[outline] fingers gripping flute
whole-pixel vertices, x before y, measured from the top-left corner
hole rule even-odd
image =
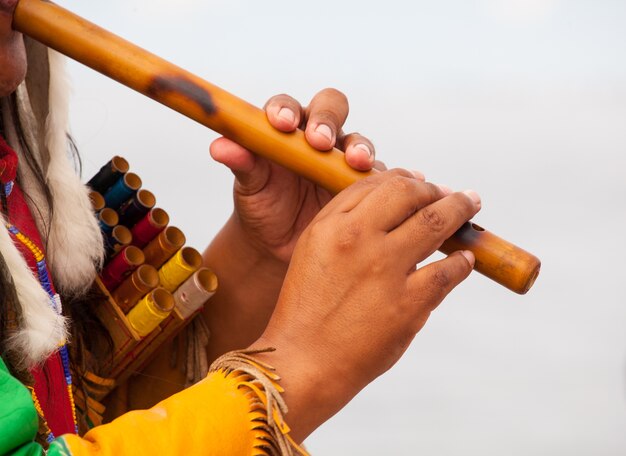
[[[333,193],[337,193],[356,181],[372,174],[355,171],[346,164],[342,152],[336,149],[329,152],[319,152],[307,144],[302,131],[283,133],[276,130],[269,124],[263,111],[229,93],[50,2],[43,0],[20,0],[15,11],[13,23],[14,28],[52,48],[212,129],[258,154],[271,160],[315,182]],[[539,273],[540,263],[537,257],[474,224],[468,222],[440,247],[445,254],[462,248],[472,251],[476,258],[476,270],[513,291],[523,294],[529,290]]]

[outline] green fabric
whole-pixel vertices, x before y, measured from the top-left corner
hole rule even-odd
[[[8,455],[15,456],[31,456],[44,454],[42,447],[34,442],[38,427],[38,417],[29,390],[9,373],[4,361],[0,357],[0,456]]]
[[[66,445],[63,436],[55,440],[50,446],[46,454],[48,456],[71,456],[71,453],[69,449]]]

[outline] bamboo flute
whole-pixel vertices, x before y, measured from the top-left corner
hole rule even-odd
[[[20,0],[15,11],[13,23],[15,29],[75,60],[155,100],[204,125],[260,155],[277,163],[335,193],[372,173],[353,170],[345,162],[343,153],[336,149],[321,153],[307,144],[302,131],[283,133],[273,128],[267,120],[264,111],[204,80],[46,0]],[[529,290],[539,273],[540,260],[532,254],[474,224],[468,222],[439,249],[445,253],[460,249],[472,250],[476,258],[475,270],[517,293],[524,294]]]

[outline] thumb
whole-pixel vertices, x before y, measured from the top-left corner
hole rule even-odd
[[[256,156],[248,150],[236,143],[226,138],[222,137],[214,141],[210,146],[210,152],[211,156],[214,160],[227,166],[234,173],[236,180],[236,191],[241,194],[246,195],[251,195],[257,193],[263,189],[270,177],[270,166],[268,161],[261,157]]]

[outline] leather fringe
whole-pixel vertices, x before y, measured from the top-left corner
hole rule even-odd
[[[208,353],[207,349],[210,336],[210,332],[204,320],[201,316],[196,316],[189,325],[186,336],[187,340],[186,379],[185,387],[188,387],[196,383],[205,378],[209,371],[208,358]]]
[[[252,355],[274,351],[274,347],[257,350],[244,350],[230,352],[220,357],[211,365],[209,372],[221,371],[227,375],[235,375],[238,382],[238,388],[247,389],[247,396],[250,403],[250,413],[254,416],[253,420],[255,424],[254,430],[258,432],[255,447],[255,456],[286,456],[309,455],[306,451],[295,443],[289,435],[289,428],[285,422],[284,417],[289,409],[281,395],[284,391],[278,383],[280,379],[273,367],[254,358]]]

